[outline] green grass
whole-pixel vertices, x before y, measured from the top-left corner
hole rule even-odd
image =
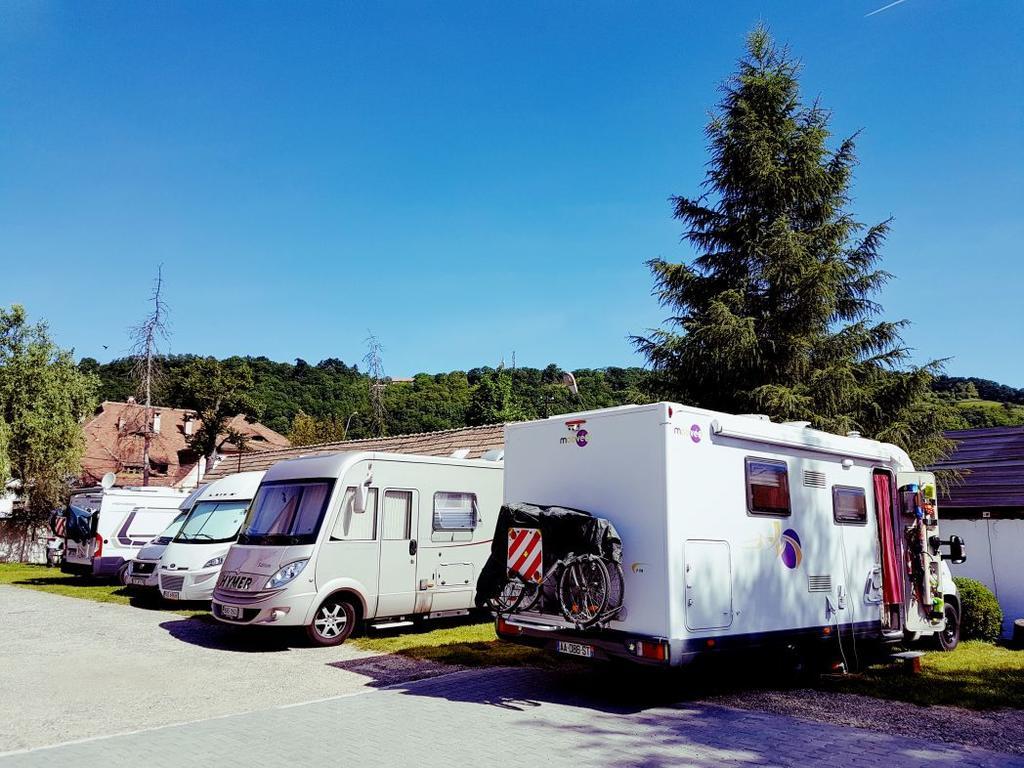
[[[0,583],[66,596],[106,603],[124,604],[150,610],[160,610],[180,615],[193,616],[207,613],[205,611],[166,602],[150,589],[143,594],[137,594],[115,583],[62,573],[58,568],[48,568],[42,565],[15,563],[0,563]]]
[[[1004,707],[1024,709],[1024,651],[970,640],[951,653],[927,652],[920,675],[906,675],[900,666],[887,663],[871,666],[861,674],[815,684],[815,688],[859,694],[926,705],[951,705],[983,710]],[[413,631],[372,631],[348,641],[364,651],[399,654],[413,659],[472,667],[495,666],[538,666],[567,669],[575,663],[529,647],[497,641],[492,622],[465,623],[449,621],[419,625]],[[41,566],[0,562],[0,583],[95,601],[125,604],[189,616],[209,615],[207,611],[172,607],[155,597],[139,598],[116,585],[91,581]],[[750,660],[744,664],[709,665],[704,669],[688,668],[668,676],[659,670],[643,670],[668,684],[677,696],[685,693],[689,699],[753,688],[784,687],[787,683],[772,672],[773,664]],[[639,679],[642,672],[631,668],[616,673],[626,686]]]
[[[843,678],[827,688],[926,705],[949,705],[981,710],[1005,707],[1024,709],[1024,650],[1015,650],[979,641],[967,641],[960,644],[956,651],[949,653],[929,652],[922,660],[921,674],[907,675],[900,668],[887,664],[870,667],[862,676]]]
[[[371,628],[366,635],[353,638],[349,641],[361,649],[383,653],[394,653],[420,660],[473,667],[492,666],[546,666],[559,663],[557,659],[536,649],[514,644],[498,641],[492,621],[471,624],[448,622],[440,625],[430,624],[430,629],[423,631],[409,631],[398,634],[376,634]]]

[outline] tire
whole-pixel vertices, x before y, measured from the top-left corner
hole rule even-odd
[[[952,603],[946,602],[944,608],[944,615],[946,623],[946,627],[943,631],[936,633],[935,638],[938,649],[944,652],[949,652],[955,650],[958,645],[960,633],[959,614],[956,606]]]
[[[121,587],[128,587],[128,577],[129,563],[126,563],[120,567],[117,573],[117,580]]]
[[[498,595],[493,600],[492,605],[495,611],[500,614],[510,614],[514,612],[530,610],[536,602],[540,594],[540,587],[515,576],[510,576],[502,587]]]
[[[607,568],[602,559],[593,555],[584,555],[573,559],[563,568],[558,586],[558,599],[564,617],[581,629],[588,627],[600,620],[608,604],[610,581]]]
[[[312,622],[306,628],[307,635],[314,644],[321,646],[334,646],[342,644],[353,633],[356,622],[356,610],[352,602],[344,597],[331,597],[327,598],[317,609]]]

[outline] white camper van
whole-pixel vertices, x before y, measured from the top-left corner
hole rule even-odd
[[[394,623],[416,616],[436,617],[466,613],[473,605],[477,577],[489,551],[496,516],[501,503],[502,471],[501,462],[380,453],[352,452],[282,461],[267,471],[238,539],[227,555],[213,599],[213,615],[221,621],[238,624],[305,626],[312,641],[326,646],[344,642],[358,621],[389,619]]]
[[[222,565],[230,547],[237,537],[248,508],[264,475],[262,471],[233,474],[211,483],[189,512],[187,518],[163,553],[157,569],[161,596],[169,600],[202,601],[210,600]]]
[[[128,564],[143,546],[167,526],[179,514],[179,507],[191,491],[184,489],[151,486],[147,487],[99,487],[81,490],[72,494],[65,515],[66,552],[62,571],[101,577],[117,577],[123,582],[127,575]]]
[[[201,485],[193,491],[180,505],[178,514],[162,532],[143,546],[134,559],[129,562],[126,574],[126,582],[129,587],[158,588],[158,577],[157,566],[165,549],[180,529],[193,505],[202,495],[209,486]]]
[[[901,639],[906,634],[935,636],[946,649],[957,645],[960,604],[945,559],[963,560],[962,540],[940,541],[933,475],[915,470],[903,449],[855,435],[839,436],[811,429],[806,423],[773,423],[765,417],[728,415],[666,402],[581,413],[506,426],[505,501],[574,508],[608,520],[621,536],[622,608],[595,626],[583,630],[552,609],[499,612],[496,627],[501,638],[592,658],[621,657],[658,664],[681,664],[705,652],[773,645],[853,653],[855,644]]]

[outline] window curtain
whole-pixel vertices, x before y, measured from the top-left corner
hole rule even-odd
[[[893,519],[891,489],[889,475],[885,473],[876,472],[873,477],[875,494],[876,514],[878,519],[882,552],[883,584],[883,601],[888,604],[901,604],[903,600],[903,584],[893,531]]]

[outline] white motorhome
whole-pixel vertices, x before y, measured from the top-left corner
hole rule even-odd
[[[64,572],[103,577],[118,577],[124,584],[129,563],[142,548],[177,516],[180,504],[191,494],[187,489],[149,486],[145,487],[96,487],[73,492],[65,515],[65,559],[61,567]]]
[[[855,435],[839,436],[811,429],[806,423],[774,423],[761,416],[727,415],[668,402],[580,413],[506,426],[505,501],[577,508],[612,522],[622,539],[623,609],[595,628],[580,629],[549,609],[497,615],[499,637],[574,655],[597,658],[619,657],[659,664],[681,664],[706,652],[774,645],[850,653],[868,641],[892,641],[909,635],[934,635],[946,649],[957,643],[959,608],[957,592],[944,559],[963,559],[962,541],[940,542],[935,504],[935,479],[930,473],[916,471],[903,449]],[[940,555],[939,543],[950,546],[950,554]]]
[[[158,575],[157,566],[162,555],[168,545],[180,529],[193,505],[202,495],[209,485],[200,485],[179,506],[179,513],[161,533],[146,544],[129,563],[126,573],[126,584],[131,587],[158,588]]]
[[[231,545],[236,539],[248,508],[265,473],[261,471],[235,473],[211,483],[189,512],[186,519],[162,554],[157,570],[161,596],[167,600],[206,601],[211,599],[221,567]]]
[[[465,613],[473,607],[477,576],[487,558],[501,498],[502,468],[501,462],[367,452],[352,452],[282,461],[267,471],[238,539],[228,553],[213,598],[213,616],[233,624],[304,626],[313,642],[327,646],[344,642],[359,620],[387,620],[391,625],[416,616],[440,617]]]

